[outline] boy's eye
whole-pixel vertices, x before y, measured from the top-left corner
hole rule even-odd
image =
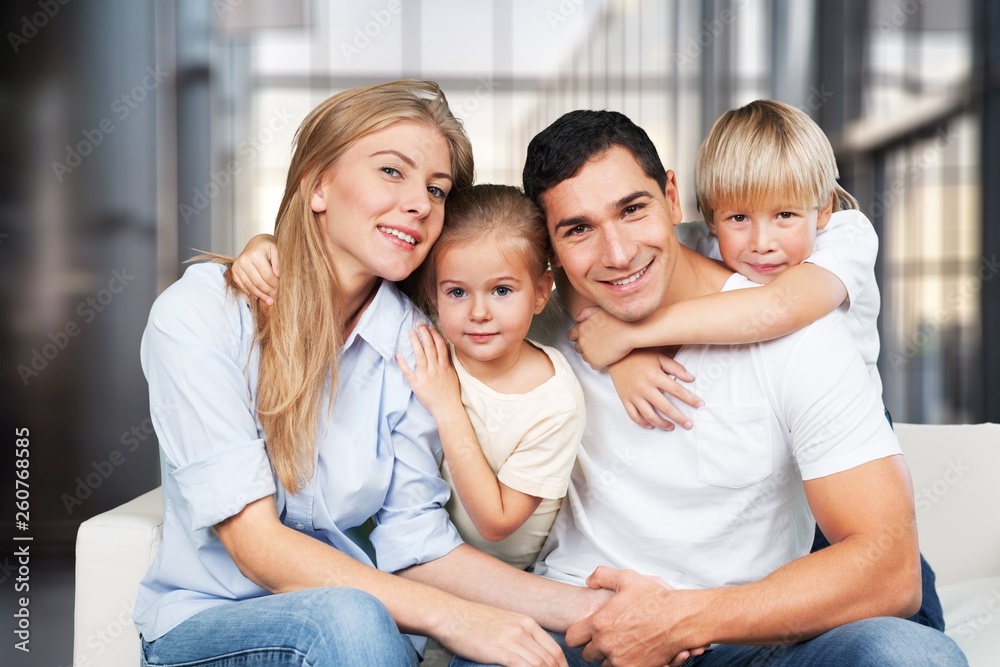
[[[730,217],[735,222],[743,222],[747,220],[747,216],[743,214],[736,214]]]
[[[784,211],[778,214],[781,219],[789,219],[793,217],[794,217],[794,213],[786,211]]]
[[[510,287],[506,286],[499,286],[493,289],[493,293],[497,296],[504,297],[509,295],[513,293],[513,291]]]

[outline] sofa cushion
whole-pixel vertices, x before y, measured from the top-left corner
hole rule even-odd
[[[946,634],[956,641],[966,654],[971,667],[992,667],[999,664],[1000,656],[1000,576],[977,579],[939,587],[938,592],[945,612]]]

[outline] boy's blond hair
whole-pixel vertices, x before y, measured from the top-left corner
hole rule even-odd
[[[839,174],[832,146],[824,133],[805,113],[787,104],[773,100],[759,100],[724,113],[715,123],[700,149],[696,161],[695,180],[697,207],[707,221],[712,221],[715,209],[722,203],[752,207],[778,196],[792,204],[807,207],[824,207],[833,193],[835,197],[834,210],[858,209],[857,200],[837,183]]]

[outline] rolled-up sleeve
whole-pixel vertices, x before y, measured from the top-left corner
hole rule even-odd
[[[376,516],[376,526],[370,538],[376,551],[378,569],[388,572],[393,572],[446,555],[463,542],[444,508],[451,491],[439,474],[439,462],[435,455],[440,448],[436,425],[433,419],[413,395],[409,394],[406,411],[392,429],[390,436],[395,456],[392,475],[384,504]]]
[[[226,295],[220,267],[208,265],[190,268],[183,279],[164,292],[154,304],[141,344],[142,365],[149,385],[152,419],[168,470],[163,471],[175,478],[192,532],[210,527],[240,512],[250,502],[274,494],[276,486],[263,441],[257,429],[247,379],[248,350],[252,337],[249,313],[241,317],[242,303]]]

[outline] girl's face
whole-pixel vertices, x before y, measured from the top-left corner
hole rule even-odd
[[[512,261],[508,261],[496,246],[494,239],[482,239],[477,241],[450,246],[439,253],[436,262],[436,292],[433,297],[443,335],[454,345],[458,357],[469,372],[478,377],[477,370],[515,362],[520,352],[520,347],[527,334],[533,316],[543,309],[551,292],[552,276],[548,271],[536,285],[526,262],[514,253],[510,253]]]
[[[801,263],[812,254],[817,231],[826,225],[832,212],[832,200],[823,208],[813,208],[790,206],[786,202],[774,201],[757,206],[753,210],[730,203],[717,207],[713,215],[713,221],[708,223],[710,230],[718,237],[720,253],[726,266],[758,284],[767,284],[790,267]]]
[[[343,153],[312,193],[311,207],[325,231],[340,283],[347,290],[360,289],[375,276],[396,281],[406,277],[420,265],[442,230],[445,198],[453,183],[448,143],[438,130],[425,124],[412,121],[400,121],[360,138]]]

